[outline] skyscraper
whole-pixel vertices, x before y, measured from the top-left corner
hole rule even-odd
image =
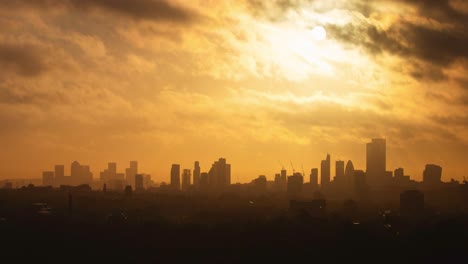
[[[72,181],[75,182],[81,177],[82,172],[82,168],[79,162],[75,161],[71,164],[71,173]]]
[[[284,192],[285,189],[286,191],[287,179],[287,171],[283,168],[280,173],[281,175],[280,174],[281,184]]]
[[[175,190],[180,190],[180,164],[172,164],[171,171],[171,179],[170,183],[171,187]]]
[[[371,185],[383,185],[386,181],[386,139],[372,139],[372,142],[366,144],[366,173],[367,179]]]
[[[326,159],[321,161],[321,185],[322,187],[326,185],[330,182],[330,156],[328,153]]]
[[[52,171],[44,171],[42,175],[42,179],[44,187],[45,186],[52,186],[54,183],[54,172]]]
[[[200,185],[200,168],[198,160],[197,162],[196,160],[194,164],[193,177],[193,183],[196,188],[198,188]]]
[[[111,179],[115,179],[117,176],[117,164],[114,162],[109,162],[108,165],[108,170],[107,168],[108,173],[108,177]]]
[[[135,177],[138,173],[138,162],[136,161],[130,161],[130,167],[125,170],[125,177],[127,184],[133,185],[135,178]],[[136,190],[136,186],[135,184],[135,188]]]
[[[288,177],[287,186],[287,193],[290,195],[297,195],[301,193],[302,192],[303,182],[304,181],[303,177],[301,173],[296,172],[291,176]]]
[[[309,180],[312,187],[315,188],[318,186],[318,168],[312,168],[311,170],[310,179],[311,180]]]
[[[208,179],[210,187],[217,190],[221,190],[229,185],[230,185],[231,177],[231,166],[230,164],[226,164],[226,159],[222,158],[218,159],[220,160],[214,162],[208,174],[209,174],[209,179]]]
[[[344,161],[338,160],[337,159],[335,168],[336,170],[335,177],[338,179],[343,179],[343,178],[345,174],[345,172]]]
[[[54,179],[55,185],[59,186],[59,185],[63,184],[65,175],[64,174],[64,165],[55,165],[54,171],[55,181]]]
[[[142,174],[137,174],[134,176],[135,186],[135,191],[140,191],[144,190],[144,175]]]
[[[182,190],[186,191],[187,190],[189,189],[191,182],[191,173],[190,169],[185,169],[183,170],[182,179]]]
[[[442,168],[443,167],[433,164],[427,164],[425,167],[423,174],[423,182],[427,184],[437,184],[441,182]]]
[[[345,178],[346,178],[348,182],[352,182],[354,177],[354,168],[353,164],[351,160],[348,160],[347,165],[346,163],[345,174]]]

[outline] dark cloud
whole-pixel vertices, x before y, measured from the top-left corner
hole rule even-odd
[[[313,2],[315,0],[271,0],[267,1],[261,0],[247,0],[248,9],[250,13],[251,13],[255,16],[265,18],[271,21],[278,21],[282,20],[287,12],[291,10],[295,10],[299,8],[303,5],[307,3]]]
[[[330,36],[342,41],[355,45],[361,46],[373,55],[377,55],[383,52],[386,52],[403,57],[408,59],[409,66],[411,66],[410,74],[415,78],[420,79],[429,79],[435,81],[447,79],[443,72],[443,68],[460,59],[468,59],[468,32],[457,30],[457,27],[440,29],[410,23],[406,21],[401,21],[386,30],[380,30],[375,26],[370,24],[358,25],[360,26],[349,24],[342,27],[331,25],[327,26]]]
[[[42,51],[38,48],[32,45],[16,45],[4,43],[0,43],[0,63],[2,70],[0,74],[13,72],[25,76],[36,76],[42,73],[46,68]]]
[[[48,8],[66,8],[76,10],[87,11],[95,9],[100,9],[128,17],[134,19],[140,20],[140,19],[156,21],[185,22],[190,22],[196,19],[199,16],[193,11],[171,4],[167,1],[163,0],[2,0],[0,3],[0,7],[3,6],[8,8],[19,7]]]

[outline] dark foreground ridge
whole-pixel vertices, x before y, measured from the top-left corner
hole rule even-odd
[[[71,262],[98,263],[280,263],[324,261],[328,263],[347,261],[354,263],[463,263],[468,261],[468,209],[465,205],[454,208],[440,207],[422,203],[421,209],[419,190],[402,193],[399,204],[361,204],[353,200],[339,201],[327,200],[322,197],[294,200],[287,196],[278,194],[240,195],[226,193],[213,195],[180,193],[120,192],[103,192],[75,189],[64,190],[31,186],[27,188],[0,190],[0,235],[2,242],[2,263],[23,263],[33,261],[43,263],[67,263]],[[466,188],[458,191],[466,193]]]

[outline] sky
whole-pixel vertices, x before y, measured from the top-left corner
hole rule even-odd
[[[66,173],[73,160],[90,165],[95,177],[112,161],[118,162],[118,171],[123,172],[130,160],[139,160],[140,171],[151,174],[154,181],[168,181],[171,163],[178,163],[184,168],[193,168],[193,162],[199,159],[202,171],[207,171],[214,161],[223,156],[232,166],[232,182],[248,182],[259,175],[266,175],[270,181],[281,168],[308,173],[330,152],[332,161],[332,177],[335,160],[352,160],[356,169],[365,169],[365,143],[380,136],[387,139],[387,171],[402,167],[412,179],[421,180],[425,164],[431,163],[443,166],[442,180],[461,179],[466,175],[468,155],[468,3],[462,0],[367,1],[363,0],[338,1],[312,0],[191,0],[1,0],[0,5],[0,173],[0,178],[40,178],[43,170],[52,170],[54,164],[66,164]]]

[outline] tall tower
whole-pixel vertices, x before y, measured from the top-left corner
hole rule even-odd
[[[318,168],[312,168],[311,171],[310,178],[309,182],[310,181],[311,186],[315,189],[318,185]]]
[[[180,190],[180,164],[172,164],[171,171],[171,179],[170,183],[171,187],[175,190]]]
[[[190,180],[191,176],[191,172],[190,169],[185,169],[183,170],[182,179],[182,190],[186,191],[187,190],[189,189],[191,183]]]
[[[64,170],[64,165],[55,165],[54,172],[55,179],[54,180],[55,185],[59,186],[64,183],[64,175],[65,177]]]
[[[135,178],[135,177],[138,173],[138,162],[136,161],[130,161],[130,167],[125,170],[125,176],[127,184],[133,185]],[[134,183],[136,184],[136,182]],[[135,186],[136,189],[136,185]]]
[[[140,191],[144,190],[144,175],[142,174],[136,174],[134,177],[135,185],[135,189],[136,191]]]
[[[367,179],[371,185],[380,185],[385,182],[386,170],[386,140],[381,138],[376,139],[372,139],[372,141],[366,145],[366,173]]]
[[[229,185],[230,185],[231,177],[231,165],[226,163],[226,159],[224,158],[219,158],[219,160],[214,162],[209,172],[209,180],[208,180],[210,187],[219,190],[221,190]]]
[[[338,180],[343,178],[345,174],[345,166],[344,161],[338,160],[336,162],[336,167],[335,165],[336,171],[335,176]]]
[[[193,179],[193,183],[196,188],[198,188],[200,185],[200,169],[199,162],[197,161],[194,162]]]
[[[328,153],[326,159],[321,161],[321,185],[322,187],[326,185],[330,182],[330,156]]]

